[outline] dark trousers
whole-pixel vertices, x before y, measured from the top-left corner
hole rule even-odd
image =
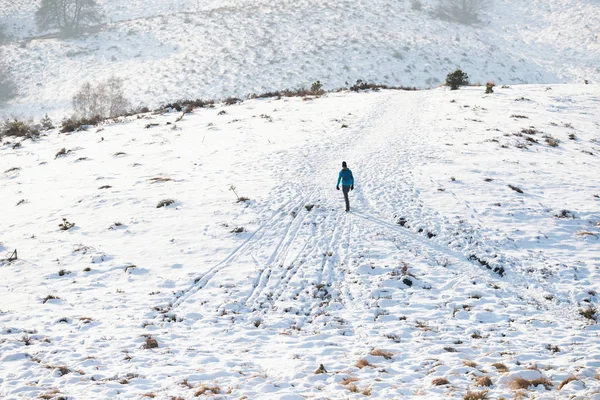
[[[342,191],[344,195],[346,210],[347,211],[349,211],[350,208],[349,197],[348,195],[350,190],[351,186],[342,185]]]

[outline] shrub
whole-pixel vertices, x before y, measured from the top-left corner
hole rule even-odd
[[[311,87],[311,92],[312,92],[316,95],[320,95],[324,93],[323,86],[320,81],[317,80],[317,81],[312,84]]]
[[[38,130],[33,127],[26,122],[16,119],[5,121],[0,128],[0,138],[6,136],[10,136],[26,138],[32,138],[37,137],[39,133]]]
[[[38,28],[43,31],[49,29],[57,29],[65,36],[70,36],[79,34],[81,27],[89,23],[95,23],[100,22],[102,15],[99,6],[95,0],[42,0],[38,8],[35,15]]]
[[[489,83],[486,83],[486,89],[485,93],[487,94],[491,94],[494,93],[493,88],[495,85],[495,84],[491,82],[487,82]]]
[[[486,8],[488,2],[485,0],[438,0],[438,4],[436,11],[437,16],[442,19],[456,22],[467,25],[477,22],[479,19],[478,17],[480,12]]]
[[[90,118],[83,118],[79,119],[75,117],[67,118],[69,119],[65,119],[61,122],[61,126],[60,133],[66,133],[85,130],[89,126],[95,126],[101,123],[103,119],[99,116],[95,116]]]
[[[464,86],[469,84],[469,78],[467,74],[458,68],[457,70],[453,72],[448,74],[446,78],[446,85],[450,86],[451,90],[457,90],[460,86]]]
[[[47,113],[40,121],[40,123],[42,127],[43,130],[50,130],[55,128],[55,127],[50,117],[49,117]]]

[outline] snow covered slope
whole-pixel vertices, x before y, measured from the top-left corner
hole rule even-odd
[[[589,0],[566,1],[558,0],[531,1],[495,0],[481,16],[482,22],[470,27],[439,20],[433,16],[436,0],[423,1],[423,10],[413,10],[409,0],[336,0],[332,1],[310,0],[223,0],[175,2],[160,0],[134,1],[100,0],[108,22],[80,38],[65,40],[39,36],[35,29],[33,17],[37,2],[27,1],[0,1],[0,22],[4,21],[17,39],[4,46],[4,56],[20,88],[20,97],[0,110],[0,117],[31,116],[38,118],[47,112],[56,117],[71,113],[71,98],[84,81],[97,83],[113,74],[125,79],[127,93],[135,105],[153,106],[183,98],[222,98],[290,88],[308,87],[318,79],[329,89],[345,87],[359,79],[393,85],[435,87],[444,82],[447,73],[461,67],[476,82],[496,81],[503,84],[534,83],[538,84],[600,82],[598,29],[600,25],[600,2]]]
[[[237,105],[194,110],[191,114],[144,115],[69,135],[52,131],[37,141],[5,141],[0,148],[1,254],[18,250],[19,260],[0,263],[0,398],[35,398],[193,398],[211,395],[223,399],[386,398],[460,399],[487,389],[491,398],[514,398],[518,393],[539,399],[576,398],[600,399],[600,330],[594,314],[599,302],[600,256],[600,161],[600,88],[590,85],[496,87],[496,93],[484,96],[482,88],[404,92],[338,93],[315,99],[250,100]],[[342,159],[347,161],[357,180],[348,214],[335,184]],[[175,203],[158,209],[159,203],[169,198]],[[67,222],[76,224],[66,231],[58,227]]]

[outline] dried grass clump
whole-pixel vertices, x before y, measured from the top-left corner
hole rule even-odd
[[[358,380],[358,378],[354,377],[350,377],[346,378],[340,383],[345,386],[354,382],[357,382]]]
[[[484,377],[479,378],[476,383],[476,386],[486,387],[490,387],[493,384],[491,379],[487,376],[482,376]]]
[[[475,368],[477,367],[477,363],[471,360],[463,360],[463,365],[470,367]]]
[[[581,315],[586,318],[595,321],[597,321],[597,310],[596,308],[592,306],[588,306],[588,307],[579,311],[580,315]]]
[[[350,391],[354,393],[358,393],[359,391],[358,387],[354,384],[350,384],[345,387]]]
[[[221,390],[219,386],[215,385],[213,386],[201,385],[198,390],[194,393],[194,396],[197,397],[203,395],[207,395],[211,394],[216,395],[220,394]]]
[[[373,356],[379,356],[384,357],[384,359],[388,360],[392,359],[393,355],[393,353],[378,349],[373,349],[369,354]]]
[[[172,199],[163,199],[158,203],[156,208],[159,208],[166,207],[176,202]]]
[[[372,388],[369,386],[368,386],[364,388],[362,392],[362,395],[367,396],[371,396],[372,392]]]
[[[441,386],[446,385],[450,383],[446,378],[437,378],[431,381],[432,385],[439,386]]]
[[[158,348],[159,346],[159,345],[156,339],[155,339],[150,336],[147,336],[145,342],[142,346],[143,349],[151,349]]]
[[[487,396],[488,392],[487,390],[482,390],[484,391],[469,391],[464,395],[463,400],[484,400],[488,398]]]
[[[578,379],[574,376],[571,376],[562,381],[558,387],[558,390],[561,390],[564,386],[573,381],[575,381]]]
[[[499,372],[504,373],[509,372],[509,370],[507,366],[505,364],[501,363],[493,363],[492,366]]]
[[[374,367],[374,365],[370,363],[370,362],[363,358],[364,359],[360,359],[355,365],[357,365],[355,366],[361,369],[368,366],[370,367]]]
[[[530,386],[534,386],[543,385],[547,391],[554,385],[547,379],[542,377],[537,379],[532,380],[528,380],[520,377],[517,377],[507,383],[509,387],[514,390],[526,389],[530,387]]]
[[[167,182],[172,180],[171,178],[165,177],[153,177],[155,178],[151,178],[148,180],[152,182],[151,183]]]

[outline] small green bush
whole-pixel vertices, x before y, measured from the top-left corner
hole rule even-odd
[[[38,130],[33,127],[26,122],[16,119],[5,121],[0,128],[0,138],[5,136],[9,136],[31,138],[35,137],[39,134]]]
[[[448,74],[446,78],[446,85],[450,86],[451,90],[458,90],[459,86],[464,86],[469,84],[469,79],[468,74],[459,69],[453,72]]]

